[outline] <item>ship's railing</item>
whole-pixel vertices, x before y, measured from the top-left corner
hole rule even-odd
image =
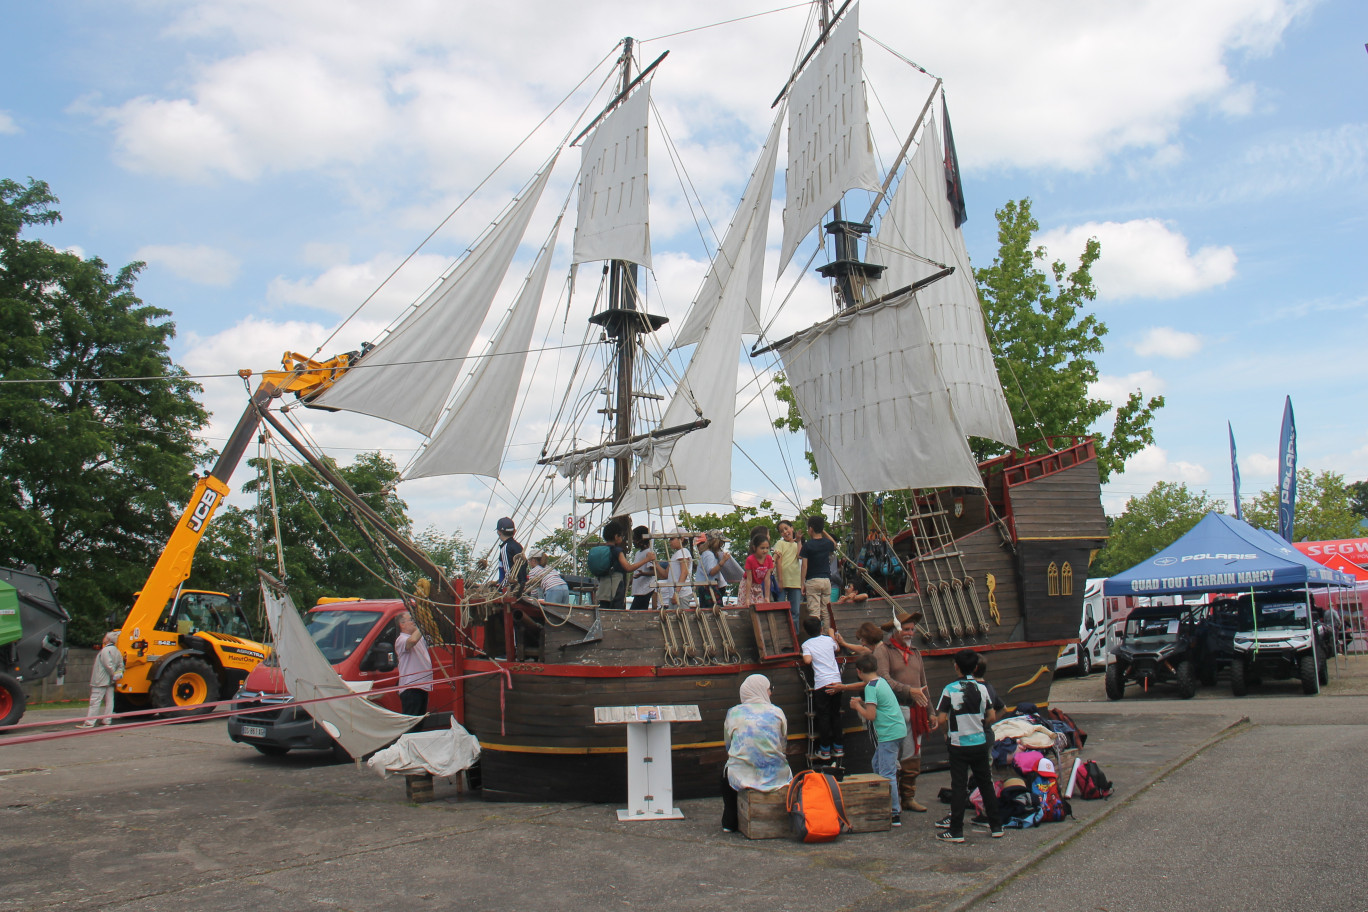
[[[1058,472],[1097,457],[1095,438],[1077,435],[1054,435],[1036,440],[1013,452],[981,463],[980,470],[986,482],[990,482],[993,475],[1001,475],[1006,486],[1010,487]]]

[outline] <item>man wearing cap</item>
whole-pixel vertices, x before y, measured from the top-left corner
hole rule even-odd
[[[503,588],[520,594],[527,581],[527,568],[522,546],[515,539],[516,528],[513,520],[507,516],[497,520],[496,528],[500,541],[498,548],[498,583]]]
[[[908,732],[901,746],[897,783],[902,809],[920,813],[928,809],[916,800],[916,781],[920,773],[922,736],[936,728],[938,721],[928,714],[929,688],[921,655],[914,645],[921,611],[911,613],[899,612],[897,621],[884,624],[882,629],[894,631],[889,640],[875,647],[873,654],[878,664],[878,672],[890,685],[901,706]]]

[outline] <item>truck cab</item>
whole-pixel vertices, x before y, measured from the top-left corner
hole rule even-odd
[[[394,687],[398,682],[398,665],[394,645],[399,633],[398,616],[408,610],[402,600],[333,600],[317,605],[306,614],[306,629],[321,652],[348,685],[360,692]],[[294,749],[329,750],[342,757],[346,753],[304,708],[293,706],[293,697],[287,692],[274,654],[249,673],[237,697],[248,701],[243,712],[227,720],[229,740],[249,745],[267,756],[281,756]],[[429,695],[428,723],[446,727],[459,699],[455,683],[437,683]],[[436,679],[455,676],[456,661],[454,647],[428,645]],[[392,711],[401,711],[398,691],[367,698]]]

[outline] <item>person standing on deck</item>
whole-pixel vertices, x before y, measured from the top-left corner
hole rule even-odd
[[[659,574],[657,556],[651,542],[650,529],[645,525],[633,528],[633,543],[636,550],[633,559],[635,569],[632,574],[631,590],[632,598],[630,609],[641,610],[652,608]]]
[[[797,540],[793,524],[785,519],[778,524],[781,540],[775,543],[772,548],[780,588],[783,596],[790,604],[791,615],[795,631],[801,630],[800,623],[800,614],[803,593],[799,559],[800,544]]]
[[[422,633],[409,612],[403,612],[397,618],[400,634],[394,643],[398,662],[398,681],[401,712],[407,715],[421,716],[426,714],[429,695],[433,685],[432,661]]]
[[[497,521],[496,528],[500,541],[498,548],[498,583],[504,590],[520,594],[527,581],[527,568],[522,545],[515,540],[516,528],[513,519],[504,516]]]
[[[915,647],[917,624],[922,618],[921,611],[911,613],[899,612],[896,625],[888,622],[884,627],[894,631],[889,640],[878,645],[873,651],[880,676],[888,682],[900,704],[903,717],[908,729],[900,756],[897,786],[903,809],[918,813],[925,813],[928,808],[916,801],[916,781],[921,771],[921,745],[923,735],[936,729],[938,722],[929,715],[929,687],[921,654]]]
[[[670,538],[668,542],[671,553],[668,569],[668,585],[663,594],[667,607],[691,607],[693,603],[693,561],[686,536],[678,533]]]
[[[556,604],[569,604],[569,588],[564,579],[555,568],[550,566],[545,552],[537,548],[532,548],[527,553],[530,568],[528,572],[528,581],[535,591],[539,591],[542,600]]]
[[[806,614],[818,619],[821,627],[835,627],[834,615],[830,609],[831,587],[830,576],[832,565],[831,558],[836,549],[835,542],[825,532],[825,518],[819,514],[807,519],[808,540],[803,543],[799,551],[800,569],[806,600]]]

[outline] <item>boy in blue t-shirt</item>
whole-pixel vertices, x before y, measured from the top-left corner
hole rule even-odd
[[[890,787],[892,826],[900,826],[900,801],[895,779],[899,768],[899,751],[907,730],[898,701],[890,686],[878,673],[878,661],[872,654],[865,654],[856,661],[855,668],[865,687],[864,698],[850,697],[851,708],[863,719],[873,723],[876,746],[872,761],[873,772],[889,781]]]

